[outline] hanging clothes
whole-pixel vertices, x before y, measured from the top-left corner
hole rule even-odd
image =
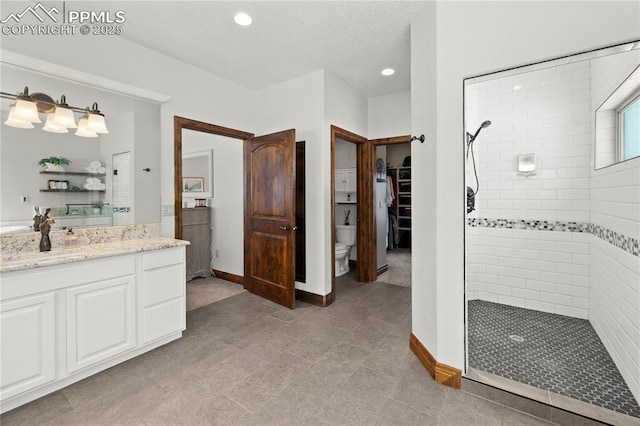
[[[386,204],[389,208],[393,203],[396,197],[395,196],[395,192],[394,187],[393,180],[391,176],[387,176],[386,181],[387,185],[386,186],[386,196],[385,200]]]

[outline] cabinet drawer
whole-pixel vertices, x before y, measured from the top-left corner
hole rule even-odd
[[[143,343],[147,343],[171,333],[181,331],[185,329],[185,312],[186,310],[184,297],[171,301],[145,309],[143,315]]]
[[[186,282],[184,265],[176,265],[145,272],[143,278],[143,306],[146,307],[178,297],[184,296],[185,280]]]
[[[183,247],[176,248],[147,253],[143,254],[143,270],[148,270],[184,262],[184,254],[185,248]]]

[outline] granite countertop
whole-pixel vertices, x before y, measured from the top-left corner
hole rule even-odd
[[[189,241],[178,240],[171,238],[154,237],[148,238],[83,245],[61,248],[55,248],[49,252],[28,252],[4,254],[0,257],[0,272],[6,272],[17,271],[89,260],[134,253],[151,251],[188,245]]]

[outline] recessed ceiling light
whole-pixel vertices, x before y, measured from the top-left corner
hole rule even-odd
[[[386,68],[382,70],[381,73],[384,76],[389,76],[394,74],[395,72],[396,71],[392,68]]]
[[[252,21],[252,18],[247,14],[243,12],[239,12],[241,13],[236,14],[234,18],[234,20],[238,25],[243,26],[247,26],[251,25]]]

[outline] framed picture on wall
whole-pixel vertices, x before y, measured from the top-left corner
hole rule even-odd
[[[204,177],[183,177],[183,193],[200,193],[204,192]]]

